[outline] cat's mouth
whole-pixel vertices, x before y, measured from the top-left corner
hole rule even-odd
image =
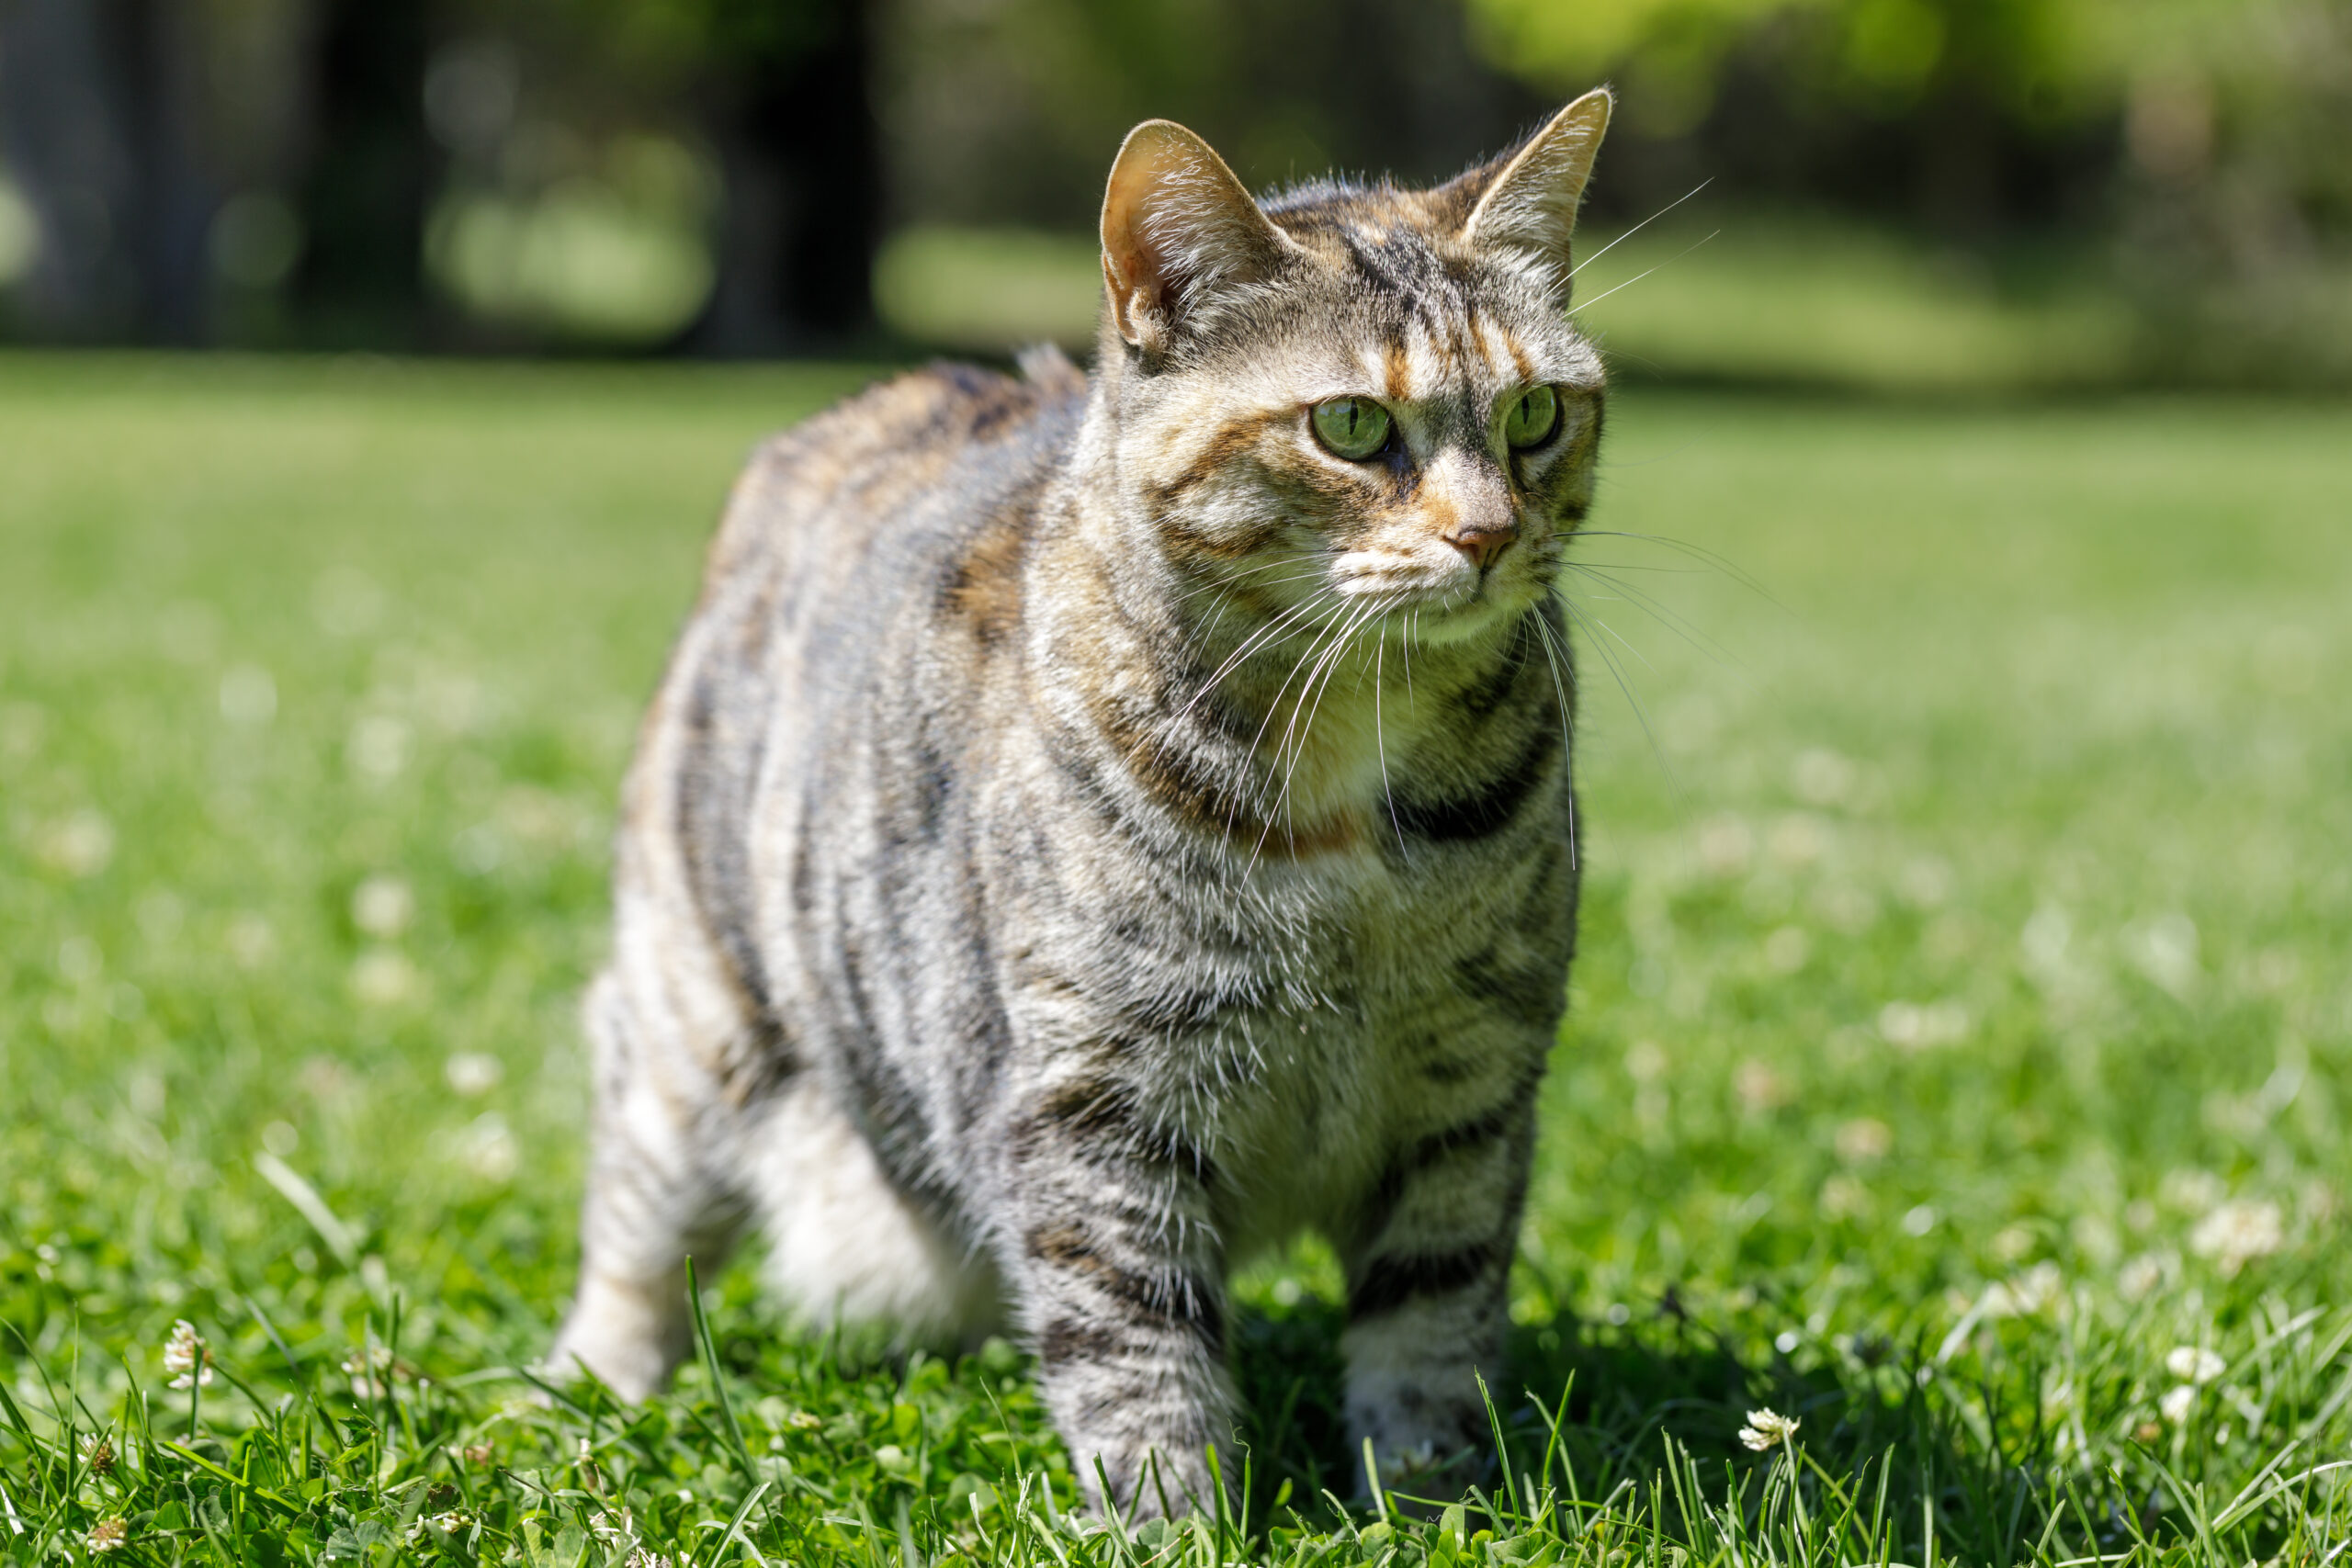
[[[1480,569],[1433,573],[1421,565],[1372,560],[1354,567],[1342,556],[1333,577],[1340,604],[1335,615],[1343,620],[1361,617],[1385,621],[1392,629],[1409,639],[1422,642],[1458,641],[1503,619],[1525,613],[1549,590],[1544,574],[1508,557]]]

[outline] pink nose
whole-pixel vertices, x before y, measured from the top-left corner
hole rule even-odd
[[[1482,573],[1493,564],[1516,539],[1516,528],[1468,530],[1446,536],[1446,541],[1467,558]]]

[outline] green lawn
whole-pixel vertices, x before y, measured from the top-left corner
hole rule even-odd
[[[1250,1275],[1234,1338],[1253,1404],[1247,1517],[1129,1537],[1069,1517],[1069,1479],[1012,1349],[903,1365],[793,1335],[735,1269],[712,1284],[705,1360],[648,1409],[542,1404],[514,1371],[543,1348],[569,1285],[585,1094],[572,1000],[603,941],[605,831],[635,715],[692,591],[701,541],[748,443],[860,380],[856,370],[631,370],[14,357],[0,376],[0,1561],[84,1561],[122,1524],[118,1562],[802,1562],[1335,1561],[1715,1564],[2145,1560],[2318,1564],[2351,1540],[2352,1296],[2345,1106],[2352,1037],[2352,422],[2335,406],[2183,401],[2012,407],[1623,396],[1583,589],[1588,917],[1514,1292],[1518,1359],[1493,1390],[1510,1483],[1429,1525],[1336,1511],[1358,1473],[1336,1434],[1334,1271],[1313,1246]],[[164,1350],[183,1318],[211,1345],[215,1380],[175,1391]],[[1736,1434],[1759,1404],[1803,1422],[1779,1450],[1751,1454]]]

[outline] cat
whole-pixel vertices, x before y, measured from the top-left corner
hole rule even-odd
[[[1225,1281],[1235,1263],[1312,1226],[1344,1262],[1350,1451],[1370,1440],[1385,1481],[1476,1464],[1487,1427],[1473,1369],[1498,1370],[1539,1083],[1563,1013],[1578,895],[1561,555],[1590,502],[1604,393],[1601,359],[1568,320],[1571,229],[1612,104],[1605,88],[1578,98],[1516,150],[1429,190],[1317,180],[1256,203],[1206,142],[1166,120],[1134,130],[1111,170],[1101,222],[1106,307],[1091,376],[1052,350],[1024,355],[1021,378],[942,365],[879,385],[771,442],[737,483],[624,787],[612,957],[587,996],[596,1098],[578,1294],[549,1358],[642,1398],[689,1348],[683,1260],[708,1268],[750,1224],[764,1229],[774,1285],[810,1317],[885,1321],[910,1341],[967,1342],[1001,1325],[1021,1335],[1089,1503],[1148,1515],[1207,1505],[1207,1444],[1233,1451]]]

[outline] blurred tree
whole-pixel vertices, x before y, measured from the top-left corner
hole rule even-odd
[[[1563,89],[1610,74],[1619,79],[1632,148],[1612,149],[1621,162],[1664,171],[1640,185],[1646,201],[1702,166],[1752,195],[1823,198],[1883,212],[1892,209],[1958,233],[2023,223],[2169,228],[2177,263],[2259,264],[2256,251],[2274,260],[2321,228],[2344,233],[2352,184],[2352,5],[2346,0],[1615,0],[1609,6],[1564,6],[1554,0],[1466,0],[1474,37],[1484,57],[1524,78]]]
[[[856,0],[807,0],[793,7],[740,0],[707,0],[709,19],[703,65],[706,127],[719,153],[724,190],[716,281],[709,308],[691,333],[695,346],[719,355],[844,344],[865,335],[872,324],[871,275],[884,199],[878,130],[869,102],[870,47],[865,7]]]
[[[0,0],[0,143],[34,210],[41,234],[20,311],[38,336],[196,344],[243,333],[255,320],[247,306],[294,279],[314,336],[395,344],[414,342],[420,301],[414,263],[429,159],[414,124],[425,15],[418,7],[326,0]],[[311,170],[299,209],[287,195],[307,157]]]
[[[1471,51],[1458,0],[1003,0],[982,7],[961,0],[895,0],[878,68],[897,220],[1091,228],[1111,158],[1125,131],[1144,118],[1176,118],[1208,137],[1246,181],[1258,187],[1327,172],[1335,163],[1416,180],[1443,175],[1507,143],[1551,106],[1547,91],[1501,71]]]
[[[193,71],[196,17],[168,0],[0,0],[0,146],[24,188],[40,233],[23,309],[36,334],[66,339],[197,341],[204,334],[207,284],[206,240],[214,197],[198,161],[204,146],[201,82]]]
[[[425,214],[438,161],[424,124],[424,88],[432,32],[429,8],[412,0],[317,0],[316,43],[312,59],[311,155],[298,206],[305,244],[293,280],[294,301],[308,336],[326,341],[389,347],[419,346],[424,331],[425,300],[421,263]]]
[[[2151,321],[2207,309],[2248,367],[2299,333],[2352,261],[2352,0],[0,0],[0,146],[40,231],[35,269],[11,300],[37,331],[62,337],[533,347],[569,341],[729,355],[854,346],[872,331],[868,277],[884,222],[1088,229],[1117,139],[1139,118],[1165,114],[1199,129],[1258,187],[1343,165],[1426,181],[1495,150],[1573,91],[1614,78],[1623,111],[1593,200],[1602,221],[1639,220],[1712,176],[1713,202],[1822,206],[1928,229],[1986,259],[2055,237],[2075,259],[2104,254]]]
[[[467,0],[457,11],[465,38],[507,39],[523,62],[523,95],[580,135],[606,141],[650,131],[685,138],[713,157],[721,177],[710,243],[716,269],[707,305],[681,340],[692,351],[724,355],[844,346],[871,331],[870,276],[885,196],[878,131],[868,96],[872,21],[862,0]],[[507,163],[512,145],[476,163]]]

